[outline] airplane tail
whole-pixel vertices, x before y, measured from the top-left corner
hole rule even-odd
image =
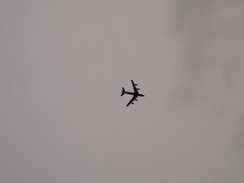
[[[125,92],[125,90],[122,86],[122,91],[121,96],[123,96]]]

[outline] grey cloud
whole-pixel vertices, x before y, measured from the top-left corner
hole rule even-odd
[[[176,23],[174,27],[177,34],[177,38],[182,46],[182,62],[181,60],[182,79],[179,83],[179,87],[175,91],[173,98],[176,97],[178,102],[177,105],[199,102],[205,103],[210,107],[214,109],[223,109],[225,113],[234,113],[239,116],[242,112],[244,103],[242,95],[243,87],[241,83],[243,63],[243,54],[242,47],[244,43],[243,35],[244,26],[243,22],[238,20],[243,19],[244,15],[242,9],[243,5],[243,1],[221,1],[217,0],[213,1],[174,1],[176,9]]]
[[[244,100],[243,96],[244,88],[243,81],[244,54],[243,50],[244,42],[243,34],[244,30],[244,24],[241,20],[244,18],[243,7],[244,3],[238,0],[230,1],[222,1],[218,0],[210,1],[193,1],[195,0],[179,1],[174,1],[175,13],[175,24],[173,28],[174,39],[178,41],[182,48],[180,65],[181,69],[180,75],[181,77],[178,81],[178,86],[174,88],[171,96],[172,102],[172,111],[178,110],[191,112],[193,108],[200,111],[205,116],[209,116],[209,120],[214,119],[219,129],[225,131],[226,134],[216,134],[215,138],[219,135],[226,138],[219,141],[224,143],[228,150],[222,153],[222,161],[226,162],[226,169],[223,170],[226,174],[221,182],[230,181],[239,182],[243,182],[243,177],[239,170],[244,168],[243,159],[240,155],[243,151],[244,132],[243,125],[244,123],[243,118]],[[235,166],[232,170],[231,166]]]

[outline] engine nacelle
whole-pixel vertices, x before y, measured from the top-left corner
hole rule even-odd
[[[133,104],[135,103],[130,103]]]
[[[135,101],[138,101],[138,99],[135,99]]]
[[[140,90],[138,87],[137,90]]]

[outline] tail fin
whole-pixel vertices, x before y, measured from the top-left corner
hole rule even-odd
[[[125,90],[122,86],[122,91],[121,96],[123,96],[125,92]]]

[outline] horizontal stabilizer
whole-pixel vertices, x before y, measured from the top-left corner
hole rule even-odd
[[[122,86],[122,91],[121,96],[123,96],[125,92],[124,88]]]

